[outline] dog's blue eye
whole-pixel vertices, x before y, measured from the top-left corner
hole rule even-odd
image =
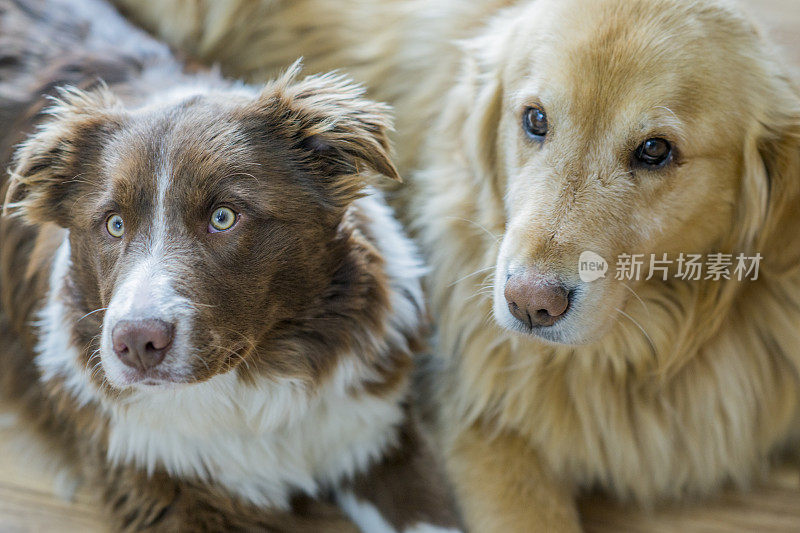
[[[225,207],[218,207],[212,214],[209,226],[209,231],[213,233],[227,230],[234,226],[237,219],[237,216],[235,212],[229,208]]]
[[[524,110],[522,122],[523,122],[523,128],[529,137],[539,141],[543,140],[548,132],[548,122],[546,114],[543,110],[538,107],[529,107]]]
[[[634,152],[634,162],[643,167],[654,170],[662,168],[672,160],[672,146],[667,140],[660,138],[651,138],[643,142]]]
[[[116,238],[121,238],[124,233],[124,222],[121,216],[117,214],[112,214],[114,215],[109,216],[106,222],[106,226],[108,233],[112,236]]]

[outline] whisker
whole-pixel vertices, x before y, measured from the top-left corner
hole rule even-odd
[[[477,270],[455,281],[448,285],[448,288],[453,286],[471,277],[484,272],[494,269],[496,267],[493,265],[488,267]]]
[[[210,372],[210,368],[207,362],[198,354],[193,352],[192,355],[193,359],[197,359],[201,361],[207,370]]]
[[[236,357],[240,359],[245,365],[248,370],[250,369],[248,361],[240,354],[234,350],[229,348],[217,345],[208,345],[210,346],[224,351],[232,357]],[[230,368],[234,367],[230,364]]]
[[[638,300],[647,312],[649,316],[650,315],[650,311],[648,307],[642,298],[637,294],[635,290],[623,282],[622,285],[623,286],[631,292]]]
[[[109,308],[107,307],[102,307],[104,308],[99,308],[94,310],[87,313],[81,317],[76,321],[76,324],[87,317],[93,314],[98,312],[107,310]]]
[[[489,299],[492,295],[492,291],[477,291],[477,292],[466,298],[466,301],[481,297],[489,297]]]
[[[500,236],[496,235],[482,225],[474,221],[464,218],[452,216],[444,217],[447,219],[460,220],[472,224],[485,232],[496,241],[500,240],[501,238]]]
[[[482,319],[482,325],[486,326],[492,323],[493,319],[493,309],[490,308],[483,314]]]
[[[655,106],[655,109],[663,109],[667,111],[677,120],[679,120],[677,116],[669,107],[665,106]]]
[[[221,328],[224,330],[235,334],[242,338],[250,347],[251,350],[255,350],[256,346],[254,342],[248,337],[245,334],[230,328]]]
[[[232,354],[236,357],[239,358],[248,370],[248,371],[251,370],[249,363],[245,357],[240,354],[236,353],[237,354]]]
[[[190,302],[190,306],[198,307],[215,308],[219,305],[215,305],[198,302]]]
[[[86,173],[79,173],[71,178],[71,179],[67,180],[66,183],[72,183],[72,182],[89,184],[91,185],[92,183],[86,180],[81,180],[80,178]]]
[[[657,351],[654,343],[652,339],[642,326],[631,316],[620,309],[616,307],[616,311],[626,317],[634,323],[646,337],[650,344],[650,346],[654,356],[656,355]]]

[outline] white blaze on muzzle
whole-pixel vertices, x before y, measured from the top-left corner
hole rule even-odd
[[[178,295],[174,289],[175,275],[170,273],[164,262],[169,260],[162,255],[148,254],[126,273],[122,273],[106,310],[102,331],[100,356],[105,373],[112,384],[119,386],[131,385],[140,379],[143,374],[157,367],[160,373],[175,375],[185,374],[188,369],[188,334],[193,306],[190,301]],[[153,351],[158,352],[157,361]]]

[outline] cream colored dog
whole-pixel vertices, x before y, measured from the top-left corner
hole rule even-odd
[[[622,499],[650,505],[663,500],[709,494],[728,483],[744,486],[764,469],[771,454],[798,443],[800,413],[800,96],[769,46],[735,6],[720,0],[531,0],[519,2],[446,2],[414,10],[415,1],[377,3],[358,12],[362,2],[295,1],[261,3],[261,19],[226,2],[224,18],[199,10],[190,31],[162,24],[161,33],[177,43],[192,43],[204,59],[223,59],[230,71],[258,75],[294,55],[306,55],[313,70],[341,66],[375,87],[374,95],[394,102],[399,118],[398,146],[405,169],[415,167],[409,216],[433,268],[428,287],[438,330],[436,349],[445,369],[438,379],[439,419],[450,469],[466,518],[475,531],[579,530],[574,494],[597,486]],[[637,279],[616,279],[612,269],[623,254],[678,258],[681,253],[762,255],[758,280],[679,279],[675,263],[662,274],[646,263]],[[611,263],[605,277],[589,282],[579,276],[579,257],[589,250]],[[159,9],[179,9],[181,1],[173,0]]]

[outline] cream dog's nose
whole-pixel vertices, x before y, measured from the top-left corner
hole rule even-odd
[[[525,270],[511,275],[506,282],[504,293],[511,314],[518,320],[530,327],[544,327],[551,326],[565,314],[569,306],[569,291],[563,284],[554,278],[528,270]]]

